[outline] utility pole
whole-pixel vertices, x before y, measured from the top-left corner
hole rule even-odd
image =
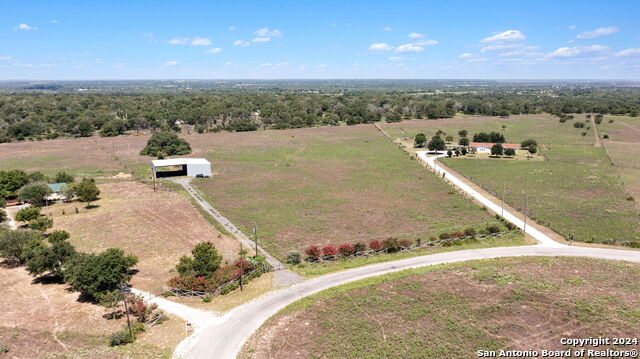
[[[127,317],[127,323],[130,336],[131,339],[133,339],[133,335],[130,318],[129,314],[128,307],[126,299],[126,296],[124,288],[125,288],[125,284],[123,283],[121,286],[121,291],[125,308],[125,312]]]
[[[525,206],[524,217],[523,234],[526,234],[526,228],[528,212],[528,193],[525,193]]]
[[[241,241],[240,244],[240,290],[243,291],[243,273],[244,269],[243,262],[244,253]]]
[[[504,217],[504,202],[506,187],[506,182],[503,182],[503,191],[502,195],[501,212],[501,217]]]
[[[257,231],[257,227],[254,223],[253,230],[253,234],[255,245],[255,256],[258,256],[258,240]]]

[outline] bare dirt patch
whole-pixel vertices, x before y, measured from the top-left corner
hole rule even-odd
[[[109,182],[98,185],[101,191],[100,200],[94,203],[97,207],[86,210],[80,203],[56,204],[42,211],[53,216],[55,229],[65,229],[71,233],[71,241],[80,251],[97,252],[113,247],[138,256],[139,261],[135,268],[140,271],[132,278],[132,284],[139,289],[155,291],[174,275],[172,271],[180,256],[190,253],[191,249],[199,242],[211,241],[224,258],[231,261],[237,257],[238,245],[236,241],[220,233],[199,214],[188,199],[175,192],[167,191],[154,191],[150,185],[132,181]],[[79,214],[75,213],[75,207],[80,207]]]
[[[518,349],[523,350],[536,349],[561,350],[560,338],[617,337],[637,337],[638,304],[640,300],[640,288],[635,284],[640,278],[640,266],[636,264],[576,258],[511,258],[456,264],[379,277],[325,291],[296,303],[274,317],[249,339],[242,351],[241,358],[336,358],[353,357],[382,358],[398,357],[407,358],[460,358],[475,357],[476,350]],[[627,349],[639,348],[637,344]]]

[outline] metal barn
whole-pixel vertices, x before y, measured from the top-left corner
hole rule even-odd
[[[157,169],[161,167],[166,167],[181,166],[181,171],[161,172],[159,173],[166,173],[170,176],[185,176],[194,177],[198,176],[211,177],[211,163],[207,160],[203,158],[177,158],[173,159],[152,160],[152,170],[154,178],[158,178],[158,173]]]

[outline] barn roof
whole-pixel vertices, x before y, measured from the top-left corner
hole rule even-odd
[[[486,143],[476,142],[472,142],[468,145],[471,147],[486,147],[491,148],[496,143]],[[518,144],[514,144],[500,143],[504,149],[505,148],[520,149],[520,145]]]
[[[173,166],[180,165],[199,164],[203,164],[210,165],[210,162],[204,158],[174,158],[170,159],[152,160],[153,167]]]

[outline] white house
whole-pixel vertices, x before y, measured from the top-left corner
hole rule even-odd
[[[475,149],[477,153],[486,153],[490,154],[491,152],[491,148],[496,144],[494,143],[487,143],[475,142],[471,142],[468,147]],[[511,148],[512,149],[516,152],[520,149],[520,145],[516,144],[511,144],[501,143],[502,147],[505,149]]]

